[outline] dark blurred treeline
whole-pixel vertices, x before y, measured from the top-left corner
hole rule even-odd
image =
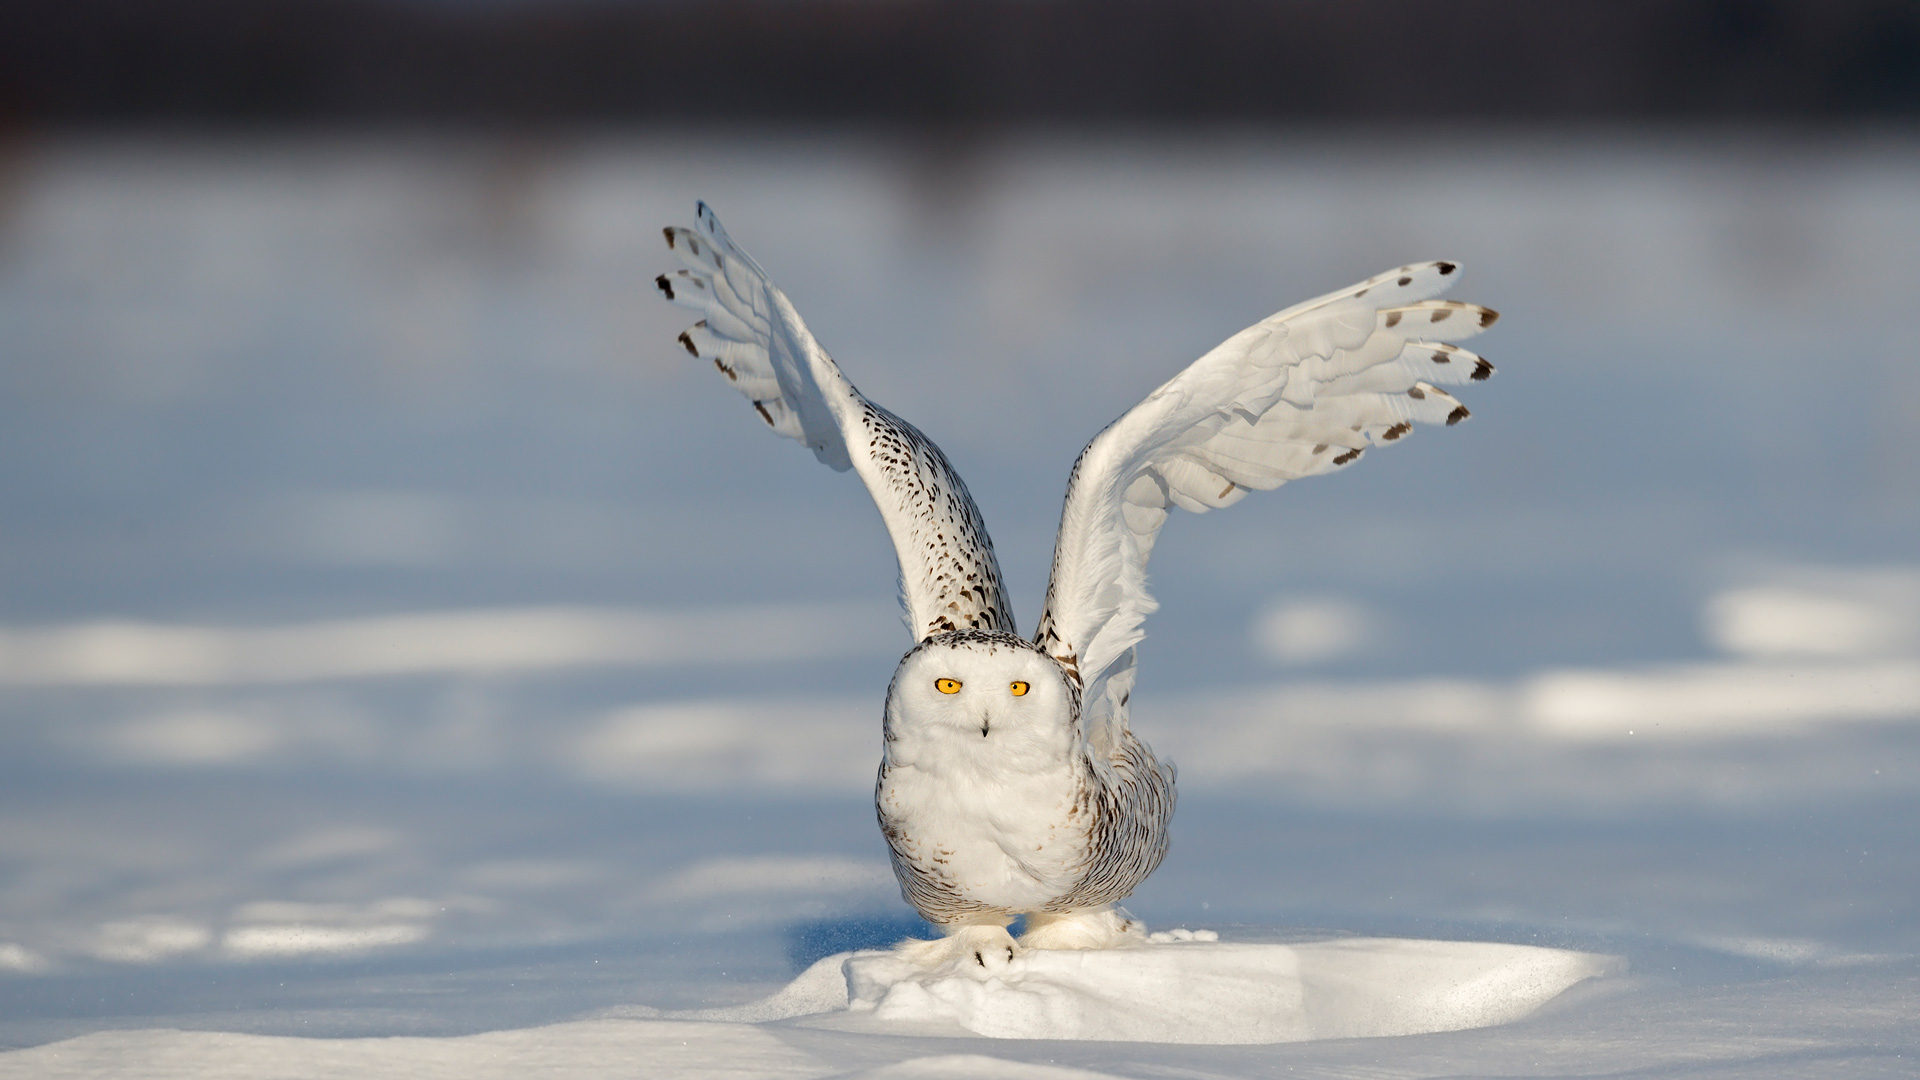
[[[236,125],[741,121],[982,125],[1384,120],[1405,119],[1822,121],[1920,118],[1920,1],[1904,0],[1200,0],[677,0],[0,0],[0,117],[27,126],[174,124]]]

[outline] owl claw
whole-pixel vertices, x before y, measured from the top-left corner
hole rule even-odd
[[[1144,926],[1123,909],[1109,905],[1102,908],[1084,909],[1063,913],[1032,913],[1027,916],[1027,932],[1019,940],[1019,945],[1029,949],[1069,949],[1073,950],[1118,948],[1144,944],[1148,941]]]
[[[956,973],[965,972],[982,977],[990,977],[1006,971],[1022,950],[1004,927],[992,925],[965,925],[952,928],[948,936],[934,941],[910,940],[896,945],[896,952],[925,967]]]
[[[998,957],[999,951],[994,949],[982,950],[975,949],[973,956],[977,965],[983,969],[987,969],[991,966],[987,963],[987,957],[991,955],[995,957],[995,966],[1004,966],[1004,964],[1011,964],[1015,957],[1015,947],[1010,945],[1005,948],[1005,962],[1001,962]]]

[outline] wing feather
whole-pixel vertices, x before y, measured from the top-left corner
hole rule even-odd
[[[1455,424],[1469,415],[1465,406],[1438,385],[1485,380],[1494,368],[1478,355],[1451,344],[1491,327],[1498,314],[1477,305],[1435,299],[1458,279],[1458,263],[1440,261],[1404,266],[1291,308],[1242,331],[1199,359],[1095,436],[1071,471],[1046,603],[1034,640],[1083,680],[1089,737],[1099,749],[1120,746],[1143,621],[1157,606],[1146,587],[1146,563],[1170,508],[1200,512],[1232,505],[1254,490],[1271,490],[1291,480],[1343,469],[1374,445],[1400,440],[1418,423]]]
[[[682,259],[685,268],[660,275],[655,284],[670,302],[698,311],[702,318],[676,338],[681,348],[710,363],[750,404],[759,419],[776,432],[810,447],[818,459],[839,471],[855,470],[880,511],[899,561],[901,602],[914,641],[957,628],[1016,630],[997,563],[983,520],[966,487],[940,450],[914,427],[859,394],[812,335],[789,301],[750,257],[733,243],[712,211],[701,202],[694,228],[668,227],[663,232],[667,245]]]

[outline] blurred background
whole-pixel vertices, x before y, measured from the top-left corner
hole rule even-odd
[[[1920,230],[1920,9],[1894,0],[1625,2],[1219,0],[1202,3],[879,0],[79,0],[0,7],[0,1046],[151,1024],[342,1034],[478,1030],[633,1004],[696,1006],[755,998],[819,955],[912,933],[870,815],[881,693],[901,650],[891,550],[861,487],[775,437],[672,340],[689,318],[656,298],[661,229],[708,199],[867,394],[922,426],[964,473],[992,529],[1025,629],[1036,619],[1068,465],[1089,436],[1218,340],[1280,308],[1414,259],[1461,259],[1459,296],[1504,312],[1481,349],[1502,371],[1464,394],[1476,419],[1204,518],[1176,515],[1159,544],[1135,729],[1182,767],[1175,854],[1132,904],[1151,923],[1484,937],[1605,948],[1684,981],[1766,976],[1920,945],[1920,377],[1912,313]]]

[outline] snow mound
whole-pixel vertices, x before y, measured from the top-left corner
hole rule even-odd
[[[1578,982],[1625,971],[1619,957],[1512,944],[1391,939],[1348,939],[1289,945],[1209,942],[1201,938],[1111,950],[1026,952],[996,974],[928,970],[887,951],[866,951],[830,957],[817,963],[781,993],[754,1005],[705,1013],[702,1018],[762,1021],[791,1018],[802,1026],[876,1034],[1227,1044],[1270,1043],[1452,1031],[1507,1023],[1525,1016]]]
[[[1624,962],[1615,957],[1519,945],[1391,939],[1348,939],[1289,945],[1227,943],[1168,933],[1168,940],[1109,951],[1030,951],[990,977],[929,971],[882,950],[826,957],[773,997],[741,1007],[674,1013],[638,1008],[633,1015],[466,1036],[322,1039],[171,1030],[107,1031],[0,1055],[0,1080],[178,1080],[182,1077],[244,1076],[254,1080],[354,1077],[358,1080],[507,1080],[536,1074],[554,1080],[640,1074],[651,1080],[810,1080],[849,1073],[813,1052],[822,1047],[788,1042],[770,1022],[859,1033],[1234,1044],[1413,1034],[1496,1025],[1521,1018],[1577,982],[1623,972]],[[862,1080],[1103,1080],[1105,1073],[965,1054],[904,1060],[851,1075]]]

